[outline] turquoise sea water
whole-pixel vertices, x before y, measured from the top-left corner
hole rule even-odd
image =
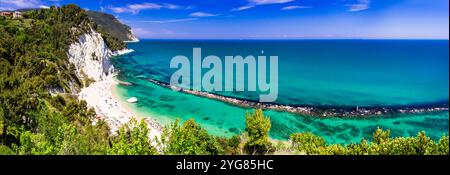
[[[117,85],[115,93],[124,100],[130,97],[137,97],[140,101],[135,104],[125,104],[144,117],[152,117],[163,124],[167,124],[178,118],[182,120],[193,118],[213,135],[228,136],[241,132],[245,126],[244,121],[244,113],[252,110],[229,105],[225,103],[174,91],[153,84],[145,80],[149,78],[167,82],[175,69],[169,69],[170,59],[177,55],[184,55],[191,58],[193,47],[202,47],[202,57],[213,54],[221,57],[239,55],[245,56],[252,55],[279,56],[279,95],[276,103],[295,105],[374,106],[385,106],[443,102],[448,102],[449,78],[449,65],[448,40],[309,40],[287,41],[218,41],[206,40],[202,41],[178,40],[145,40],[138,43],[130,43],[128,48],[135,49],[134,53],[116,57],[112,63],[121,71],[118,78],[123,81],[132,82],[132,86]],[[322,136],[330,143],[344,143],[357,142],[362,138],[370,138],[370,134],[378,127],[391,129],[393,136],[403,136],[416,135],[418,131],[425,130],[428,135],[434,139],[448,133],[449,117],[448,111],[435,113],[407,115],[388,116],[360,119],[324,118],[298,115],[267,110],[265,114],[271,116],[272,128],[270,133],[273,138],[286,139],[292,132],[310,131]],[[239,93],[221,93],[224,95],[257,100],[257,93],[241,92]]]

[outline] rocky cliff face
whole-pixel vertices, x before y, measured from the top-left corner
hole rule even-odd
[[[133,33],[132,31],[131,33],[131,29],[129,34],[127,34],[128,40],[125,42],[139,42],[139,40]]]
[[[109,74],[113,73],[114,69],[110,59],[114,53],[108,48],[101,35],[101,34],[91,29],[91,32],[81,35],[77,42],[73,43],[69,46],[68,55],[69,62],[75,65],[77,75],[80,79],[84,79],[88,78],[97,81],[104,79]]]

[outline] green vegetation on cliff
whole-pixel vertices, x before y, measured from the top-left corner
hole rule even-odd
[[[0,17],[0,60],[0,146],[1,153],[32,154],[102,154],[106,153],[105,149],[110,147],[111,138],[108,134],[109,130],[105,123],[99,121],[95,126],[91,124],[96,114],[92,109],[88,109],[85,102],[80,102],[70,95],[52,95],[48,92],[64,92],[69,93],[81,87],[81,82],[75,74],[75,67],[68,62],[67,55],[68,46],[73,42],[77,41],[80,35],[96,28],[96,24],[90,20],[82,9],[74,5],[67,5],[59,8],[41,9],[24,12],[24,18],[14,19]],[[106,35],[105,40],[113,50],[122,49],[124,44],[116,39],[110,40]]]
[[[124,24],[123,24],[119,21],[112,15],[100,12],[92,11],[86,11],[87,15],[92,18],[92,19],[98,26],[100,28],[115,38],[119,39],[121,41],[127,41],[131,40],[130,36],[132,36],[131,29],[130,27]]]

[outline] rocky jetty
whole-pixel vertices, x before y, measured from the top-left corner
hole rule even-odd
[[[399,114],[409,114],[430,112],[445,111],[449,111],[448,102],[438,103],[432,104],[414,105],[392,106],[365,107],[353,106],[320,106],[298,105],[287,105],[272,103],[263,103],[255,101],[225,96],[213,93],[199,91],[182,88],[170,85],[171,84],[153,79],[148,79],[148,81],[157,85],[164,87],[169,88],[185,93],[208,98],[246,108],[257,108],[288,112],[302,115],[306,115],[318,117],[339,117],[343,118],[358,117],[368,117],[383,116]]]

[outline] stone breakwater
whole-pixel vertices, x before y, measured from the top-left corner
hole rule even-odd
[[[146,79],[150,82],[162,87],[178,90],[183,93],[190,94],[215,100],[246,108],[252,108],[265,109],[288,112],[297,114],[320,117],[339,117],[343,118],[360,117],[368,117],[401,114],[410,114],[431,112],[444,111],[449,111],[448,102],[418,105],[381,106],[377,107],[339,106],[314,106],[286,105],[271,103],[265,103],[244,99],[229,97],[213,93],[199,91],[182,88],[170,85],[169,83],[153,79]]]

